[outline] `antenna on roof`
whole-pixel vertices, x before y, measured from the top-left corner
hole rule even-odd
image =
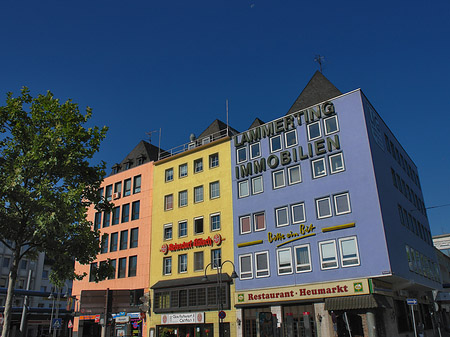
[[[152,133],[155,133],[159,131],[157,130],[152,131],[146,132],[146,134],[148,137],[148,142],[151,143],[151,139]]]
[[[154,133],[159,132],[159,136],[158,151],[158,161],[160,158],[160,154],[161,148],[160,143],[161,145],[161,128],[158,130],[157,130],[146,132],[147,137],[148,135],[148,140],[151,145],[151,139],[152,133]]]
[[[228,112],[228,99],[226,99],[226,116],[227,132],[227,136],[229,136],[229,127]]]
[[[316,55],[314,59],[314,61],[318,63],[319,65],[319,69],[322,74],[323,67],[322,66],[322,65],[324,61],[324,56],[318,55]]]

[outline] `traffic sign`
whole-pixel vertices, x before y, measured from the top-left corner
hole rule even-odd
[[[225,311],[221,310],[223,311],[219,311],[218,316],[220,319],[224,319],[226,316],[226,315]]]
[[[418,304],[417,299],[416,299],[410,298],[412,299],[408,299],[406,300],[408,305],[416,305]]]
[[[70,329],[74,327],[73,326],[72,320],[69,320],[68,324],[68,328]]]
[[[62,318],[53,318],[52,323],[52,329],[60,329],[62,325]]]

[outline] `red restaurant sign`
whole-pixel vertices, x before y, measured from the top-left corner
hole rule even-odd
[[[160,250],[162,253],[166,254],[169,252],[174,252],[184,250],[188,250],[194,248],[210,246],[211,248],[215,243],[218,247],[222,243],[223,239],[220,234],[215,234],[213,238],[209,237],[205,239],[201,238],[193,239],[195,240],[185,241],[181,243],[163,244]]]

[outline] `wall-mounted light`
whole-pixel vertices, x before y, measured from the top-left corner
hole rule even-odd
[[[236,321],[237,325],[240,326],[241,324],[241,319],[237,318]]]

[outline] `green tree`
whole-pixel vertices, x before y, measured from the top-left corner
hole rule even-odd
[[[76,275],[74,271],[74,259],[84,265],[93,262],[100,250],[99,232],[93,230],[91,224],[86,218],[87,208],[92,205],[100,211],[111,207],[99,196],[98,189],[104,176],[104,161],[97,165],[91,165],[90,160],[99,149],[100,144],[106,135],[107,127],[85,127],[92,114],[91,109],[87,108],[85,114],[81,113],[77,104],[69,100],[63,103],[56,99],[51,92],[33,98],[25,86],[18,97],[13,97],[12,92],[7,94],[6,105],[0,107],[0,241],[12,251],[12,265],[10,269],[7,295],[4,314],[3,337],[9,337],[13,294],[19,263],[24,256],[32,257],[43,251],[54,262],[50,278],[53,284],[60,286],[67,279],[81,278],[86,275]],[[98,269],[97,279],[103,279],[108,271]]]

